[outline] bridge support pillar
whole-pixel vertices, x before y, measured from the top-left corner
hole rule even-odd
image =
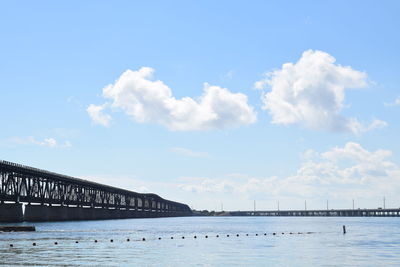
[[[125,211],[127,212],[127,218],[135,218],[137,215],[135,210],[129,210]]]
[[[47,207],[47,217],[48,221],[64,221],[69,219],[68,216],[68,210],[69,208],[65,206],[51,206]]]
[[[27,221],[48,221],[48,206],[42,205],[26,205],[25,207],[24,220]]]
[[[108,219],[107,211],[108,211],[107,209],[103,208],[91,208],[89,212],[91,213],[91,219],[96,220]]]
[[[92,216],[91,208],[75,207],[69,207],[68,210],[68,220],[88,220],[92,219],[93,215]]]
[[[86,207],[78,207],[79,211],[78,212],[80,221],[81,220],[91,220],[95,219],[94,208]]]
[[[119,209],[109,209],[109,215],[108,219],[119,219],[121,217],[121,213]]]
[[[19,222],[23,221],[23,217],[22,204],[14,203],[1,203],[0,206],[0,222]]]
[[[129,210],[125,209],[121,209],[120,212],[120,218],[123,219],[129,218]]]

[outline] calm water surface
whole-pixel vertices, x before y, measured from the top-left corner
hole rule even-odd
[[[20,225],[35,225],[38,231],[30,233],[0,233],[0,265],[11,266],[23,265],[28,266],[400,266],[400,218],[362,218],[286,217],[189,217],[183,218],[135,219],[94,221],[38,223],[25,223]],[[348,234],[342,235],[342,225],[346,225]],[[34,241],[38,246],[33,246]]]

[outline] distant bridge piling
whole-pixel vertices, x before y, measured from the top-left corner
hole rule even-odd
[[[383,209],[379,208],[377,209],[358,209],[354,210],[350,209],[342,209],[320,210],[302,210],[270,211],[233,211],[229,212],[229,215],[234,216],[291,216],[314,217],[400,217],[400,209]]]

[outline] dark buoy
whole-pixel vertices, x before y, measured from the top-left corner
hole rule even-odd
[[[346,227],[347,226],[343,225],[343,234],[346,234]]]
[[[245,235],[248,236],[248,234]]]
[[[34,246],[36,246],[36,243],[31,244]]]
[[[113,242],[113,239],[111,239],[110,242]]]
[[[161,240],[161,237],[159,237],[158,240]]]
[[[258,236],[258,234],[255,235]]]
[[[198,236],[194,236],[195,240],[197,237]]]
[[[131,240],[128,238],[127,241],[128,242]]]
[[[142,238],[142,241],[146,241],[146,239],[144,238]]]
[[[229,234],[226,236],[229,237]]]
[[[208,238],[207,234],[205,237],[206,238]]]
[[[273,233],[273,235],[276,235],[276,233]]]
[[[264,233],[264,237],[265,236],[268,234]]]
[[[10,244],[10,247],[13,247],[13,244]]]
[[[294,233],[290,232],[290,236],[291,235]]]
[[[58,245],[58,242],[54,242],[54,245]]]
[[[239,234],[235,235],[238,237],[239,237]]]
[[[219,236],[220,235],[216,235],[217,239]]]
[[[95,240],[93,241],[96,243],[99,241]]]
[[[182,239],[185,239],[184,235],[183,237],[182,235]]]
[[[282,232],[282,235],[284,235],[284,232]]]
[[[75,243],[79,243],[77,240]]]
[[[173,237],[170,238],[173,239]]]

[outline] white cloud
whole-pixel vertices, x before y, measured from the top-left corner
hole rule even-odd
[[[72,147],[72,143],[71,142],[67,140],[68,141],[65,141],[63,145],[62,146],[62,147],[67,148],[68,148]]]
[[[271,90],[263,95],[262,100],[264,104],[263,109],[268,110],[272,117],[272,123],[285,125],[296,124],[312,129],[333,131],[334,132],[349,131],[354,133],[358,133],[377,128],[384,125],[384,121],[380,123],[374,122],[369,126],[365,127],[355,118],[349,118],[339,115],[344,106],[345,94],[345,90],[351,88],[362,88],[367,86],[367,74],[353,69],[348,66],[342,66],[335,63],[335,58],[325,52],[309,50],[304,52],[298,62],[283,64],[282,68],[271,72],[267,74],[266,78],[255,83],[256,88],[260,89],[270,86]]]
[[[180,179],[187,182],[186,183],[182,183],[178,185],[179,188],[185,191],[196,193],[205,193],[203,192],[212,193],[231,193],[235,190],[235,185],[232,181],[206,178],[188,178],[184,179]]]
[[[324,153],[320,153],[316,159],[305,162],[298,171],[292,178],[293,179],[319,181],[325,184],[355,184],[364,185],[383,177],[391,177],[392,172],[399,170],[399,166],[386,159],[392,155],[391,151],[385,150],[378,150],[371,152],[362,147],[359,143],[349,142],[343,147],[336,147]]]
[[[393,101],[395,102],[389,103],[384,103],[385,106],[396,106],[400,105],[400,97],[397,98]]]
[[[68,148],[72,147],[72,145],[70,141],[68,141],[68,140],[61,144],[55,139],[53,138],[46,138],[42,140],[38,140],[32,136],[28,136],[30,137],[15,137],[11,140],[15,143],[23,145],[35,145],[53,148]]]
[[[389,124],[386,122],[378,119],[374,119],[376,120],[373,120],[371,124],[370,124],[366,130],[367,131],[373,130],[376,129],[380,129],[385,127]]]
[[[232,79],[234,75],[234,71],[232,70],[229,71],[223,75],[221,79],[225,81],[230,80]]]
[[[208,194],[207,197],[212,197],[209,193],[230,194],[231,198],[250,199],[280,199],[291,198],[291,202],[301,203],[306,199],[319,199],[322,204],[327,198],[334,199],[339,202],[346,198],[358,197],[367,199],[380,198],[385,195],[389,198],[400,200],[397,193],[400,189],[400,166],[387,159],[393,154],[388,150],[368,151],[358,143],[348,142],[342,147],[335,147],[325,152],[320,153],[312,150],[307,150],[302,156],[303,160],[295,174],[285,177],[269,177],[263,178],[240,176],[235,176],[211,179],[212,178],[180,178],[179,188],[184,191],[200,194]]]
[[[115,83],[107,86],[103,89],[103,97],[110,99],[112,108],[121,110],[138,122],[143,123],[149,122],[164,125],[169,129],[179,131],[202,130],[233,128],[253,123],[256,121],[256,114],[252,106],[248,104],[246,95],[239,93],[232,93],[228,89],[204,84],[204,94],[197,99],[186,97],[177,100],[172,94],[172,90],[160,80],[152,81],[152,77],[154,70],[151,68],[143,67],[137,71],[128,70],[123,73]],[[105,106],[100,106],[90,105],[88,109],[89,114],[95,122],[107,126],[110,119],[108,115],[99,115]]]
[[[53,138],[45,138],[44,141],[39,143],[41,145],[47,146],[50,147],[55,147],[57,145],[57,141]]]
[[[374,119],[369,125],[365,126],[362,125],[357,119],[351,118],[350,118],[348,122],[349,131],[350,129],[351,131],[352,132],[358,134],[370,131],[377,129],[381,129],[386,127],[389,124],[386,122],[378,119]]]
[[[208,153],[204,152],[194,151],[193,150],[181,147],[174,147],[170,149],[172,151],[179,154],[190,157],[207,157],[209,156]]]
[[[104,114],[103,111],[107,106],[107,104],[101,105],[97,105],[91,104],[87,109],[87,111],[90,117],[94,123],[101,125],[106,127],[109,126],[111,119],[112,119],[110,115],[108,114]]]

